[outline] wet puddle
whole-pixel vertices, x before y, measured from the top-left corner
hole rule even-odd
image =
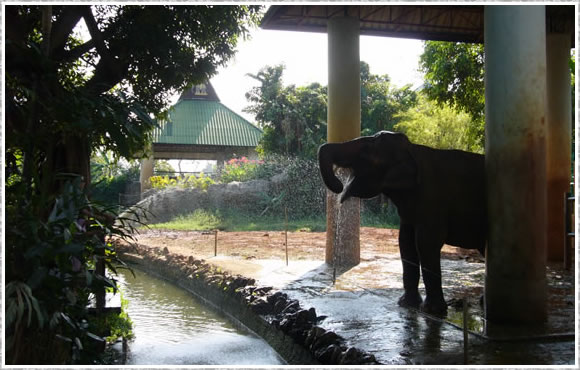
[[[328,316],[320,325],[341,335],[350,344],[374,354],[378,361],[387,365],[493,365],[552,365],[575,364],[575,339],[566,334],[574,331],[573,299],[574,295],[573,281],[567,281],[559,288],[557,282],[550,285],[552,295],[549,323],[536,327],[500,327],[501,340],[490,340],[486,337],[492,328],[485,321],[480,299],[483,293],[485,265],[461,260],[442,260],[443,286],[446,298],[449,304],[448,315],[445,319],[431,317],[420,312],[398,306],[397,302],[402,293],[402,271],[399,256],[395,254],[363,262],[354,268],[338,272],[335,278],[333,267],[323,264],[279,287],[292,297],[300,301],[303,307],[315,307],[318,314]],[[467,353],[464,352],[463,321],[463,309],[462,302],[466,297],[468,302],[467,319],[468,338]],[[277,278],[269,276],[267,280],[271,284]],[[553,294],[556,287],[561,291],[559,296]],[[421,283],[420,292],[425,294]]]

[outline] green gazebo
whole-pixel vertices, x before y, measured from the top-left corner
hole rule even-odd
[[[224,161],[234,157],[240,157],[257,158],[255,149],[263,133],[260,129],[221,103],[211,83],[206,84],[196,85],[182,93],[177,103],[171,108],[167,120],[160,123],[160,127],[154,131],[150,158],[143,160],[141,167],[141,185],[142,191],[150,187],[149,179],[153,174],[153,159],[217,160],[218,167],[223,166]]]

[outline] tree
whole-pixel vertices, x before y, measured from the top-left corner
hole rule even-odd
[[[424,45],[424,51],[420,58],[420,70],[425,73],[425,85],[423,90],[429,98],[441,104],[447,104],[458,110],[467,112],[472,118],[468,133],[471,141],[478,141],[482,147],[485,139],[484,126],[484,110],[485,104],[484,81],[484,49],[483,44],[473,44],[454,42],[426,41]]]
[[[425,95],[420,94],[417,106],[397,115],[399,122],[395,127],[395,130],[405,133],[412,142],[440,149],[457,149],[481,153],[483,153],[483,148],[478,141],[473,139],[469,134],[469,129],[472,119],[470,115],[464,112],[458,112],[452,108],[446,103],[442,104],[438,104],[428,99]]]
[[[393,86],[388,75],[374,75],[370,73],[369,65],[365,62],[361,60],[361,125],[362,135],[371,135],[382,130],[387,130],[391,131],[398,122],[397,113],[403,111],[416,104],[417,98],[416,92],[411,89],[411,85],[406,85],[400,89]]]
[[[257,121],[264,133],[258,149],[264,154],[275,154],[294,155],[312,158],[316,156],[318,146],[325,142],[326,132],[326,123],[327,97],[326,88],[317,83],[302,87],[292,85],[285,87],[282,80],[284,65],[263,67],[256,75],[248,75],[260,82],[260,86],[252,88],[246,95],[247,100],[252,104],[243,111],[254,113]]]
[[[299,87],[292,85],[285,87],[282,80],[284,65],[267,66],[251,77],[259,81],[260,85],[253,88],[245,95],[251,104],[244,111],[254,113],[259,125],[263,128],[264,132],[259,148],[265,154],[272,153],[303,156],[309,158],[316,158],[318,147],[326,141],[327,129],[327,88],[317,83]],[[400,89],[391,85],[389,77],[371,74],[367,63],[361,62],[361,105],[362,135],[369,135],[381,130],[391,130],[398,121],[396,114],[415,104],[417,95],[408,85]]]
[[[88,335],[87,310],[89,296],[95,294],[98,300],[105,287],[114,287],[114,283],[99,269],[103,262],[112,269],[116,257],[114,245],[105,238],[112,235],[127,237],[130,230],[119,227],[107,208],[99,207],[87,197],[86,191],[90,181],[90,154],[95,148],[128,158],[142,151],[148,141],[157,116],[161,116],[173,92],[206,80],[233,56],[238,37],[248,35],[248,27],[256,22],[259,6],[237,6],[47,5],[9,5],[4,7],[5,30],[6,182],[6,313],[7,363],[69,363],[82,361],[81,348],[87,348],[92,337]]]
[[[6,6],[6,117],[7,151],[13,154],[21,153],[25,181],[30,181],[30,171],[38,171],[44,177],[60,172],[78,173],[89,181],[89,160],[91,148],[98,146],[122,156],[130,156],[141,150],[147,141],[154,123],[150,114],[160,115],[168,104],[168,100],[173,92],[206,80],[216,72],[217,67],[226,63],[234,53],[238,36],[247,36],[248,26],[256,22],[258,6],[142,6],[96,5],[36,6],[24,5],[20,6]],[[85,24],[88,31],[85,39],[79,32],[79,24]]]

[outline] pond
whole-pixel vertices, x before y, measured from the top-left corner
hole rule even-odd
[[[286,363],[278,355],[264,340],[234,325],[226,318],[202,303],[190,293],[163,280],[135,269],[135,278],[129,271],[119,270],[118,280],[125,299],[129,301],[127,310],[133,324],[134,339],[129,342],[129,352],[126,364],[137,365],[277,365]]]

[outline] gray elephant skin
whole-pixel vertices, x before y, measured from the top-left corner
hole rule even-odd
[[[485,160],[483,155],[457,150],[442,150],[411,143],[404,134],[382,131],[372,136],[361,137],[342,143],[328,143],[321,146],[318,153],[321,176],[326,186],[333,192],[341,195],[341,203],[350,197],[371,198],[383,193],[396,205],[400,218],[399,248],[403,267],[403,277],[404,293],[398,302],[400,306],[420,307],[423,311],[434,314],[445,314],[447,307],[442,292],[440,254],[443,244],[478,250],[485,255],[487,225],[485,179]],[[334,166],[351,169],[349,178],[345,187],[334,173]],[[424,302],[417,288],[422,273],[426,294]]]

